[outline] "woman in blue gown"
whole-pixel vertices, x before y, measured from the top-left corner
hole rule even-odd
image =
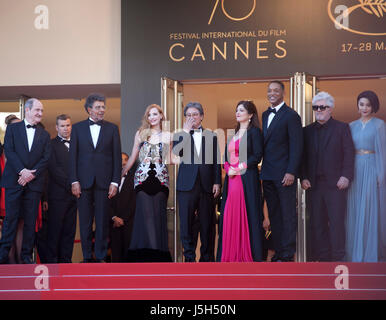
[[[348,199],[346,229],[346,257],[347,261],[358,262],[376,262],[385,259],[386,237],[386,199],[386,127],[384,121],[374,116],[379,108],[379,101],[377,95],[371,91],[364,91],[358,96],[357,101],[358,111],[361,118],[350,123],[350,127],[356,151],[355,164],[355,171],[354,178],[348,192]]]

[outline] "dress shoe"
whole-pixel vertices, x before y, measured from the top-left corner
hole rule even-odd
[[[92,259],[83,259],[85,260],[81,261],[81,263],[93,263],[96,261]]]
[[[294,258],[293,257],[283,256],[276,256],[274,255],[271,260],[273,262],[293,262],[294,260]]]
[[[70,259],[60,259],[56,262],[54,263],[72,263],[72,260]]]
[[[283,260],[285,262],[294,262],[294,257],[284,257]]]
[[[0,259],[0,264],[8,264],[9,263],[8,256],[4,257],[5,258],[1,257]]]

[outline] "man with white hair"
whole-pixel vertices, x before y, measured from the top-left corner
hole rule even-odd
[[[8,125],[5,135],[4,142],[4,149],[7,160],[1,181],[1,186],[5,188],[5,204],[6,214],[3,227],[2,237],[0,243],[0,263],[8,263],[8,254],[16,234],[18,221],[21,216],[24,220],[23,235],[23,239],[21,251],[21,261],[25,264],[32,264],[32,254],[35,238],[35,226],[41,197],[44,187],[46,171],[51,152],[50,135],[40,124],[43,114],[43,105],[38,99],[32,98],[26,101],[25,106],[25,117],[24,121],[19,122]]]
[[[301,187],[307,191],[307,204],[310,210],[312,260],[321,261],[343,261],[345,254],[345,222],[347,189],[354,174],[354,163],[355,151],[349,125],[331,118],[334,106],[334,98],[326,92],[320,92],[313,98],[312,107],[315,114],[316,121],[304,128],[304,147],[301,177]]]

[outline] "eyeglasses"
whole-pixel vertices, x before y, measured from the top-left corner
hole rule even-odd
[[[92,109],[97,110],[106,110],[106,106],[104,105],[95,105],[97,106],[93,106]]]
[[[187,118],[192,117],[196,117],[200,116],[200,113],[196,112],[198,113],[190,113],[192,114],[188,113],[185,115]]]
[[[331,107],[324,105],[313,105],[312,107],[313,111],[317,111],[319,109],[321,111],[323,111]]]

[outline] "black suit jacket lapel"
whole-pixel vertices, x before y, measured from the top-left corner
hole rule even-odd
[[[38,125],[35,130],[34,138],[32,144],[30,153],[31,152],[33,152],[36,147],[37,144],[40,136],[43,130],[43,128]]]
[[[309,137],[305,137],[309,139],[308,145],[304,147],[306,148],[310,148],[310,150],[309,154],[311,155],[309,161],[310,171],[312,174],[310,175],[316,174],[316,168],[319,155],[318,154],[318,133],[317,122],[313,122],[311,130],[309,130]]]
[[[91,133],[89,122],[89,119],[88,119],[84,121],[84,130],[88,140],[89,140],[90,143],[93,149],[94,149],[94,146],[92,138]]]
[[[103,137],[103,136],[105,129],[105,125],[103,121],[102,122],[102,123],[100,127],[100,130],[97,142],[95,149],[98,148],[99,145],[101,145]]]
[[[22,140],[24,144],[26,151],[29,152],[28,143],[27,133],[26,131],[25,122],[23,121],[19,123],[19,133]]]
[[[189,135],[191,143],[190,145],[191,149],[191,160],[190,158],[191,164],[193,164],[195,163],[196,154],[195,145],[194,141],[193,134],[188,133],[190,134]]]
[[[314,148],[312,154],[317,154],[318,150],[318,134],[317,129],[318,131],[317,125],[316,127],[317,122],[314,122],[313,125],[313,130],[311,130],[312,136],[309,138],[312,138],[312,142],[313,142],[311,146]]]
[[[264,141],[266,142],[268,140],[272,133],[274,129],[287,110],[286,109],[286,104],[284,104],[279,110],[273,118],[268,129],[267,130]],[[267,116],[267,120],[268,122],[268,118]]]
[[[333,134],[333,132],[335,128],[335,124],[333,119],[331,118],[328,124],[329,127],[327,129],[327,134],[324,140],[324,143],[320,150],[327,150],[327,147],[330,140]]]
[[[266,110],[263,114],[262,120],[263,132],[264,137],[266,137],[267,133],[267,128],[268,116],[269,114]]]
[[[205,162],[205,145],[206,147],[205,139],[204,130],[202,127],[202,133],[201,131],[202,136],[201,143],[201,149],[199,151],[198,158],[201,162],[200,163],[204,164]]]
[[[63,154],[66,152],[69,152],[69,150],[62,141],[62,137],[61,139],[58,135],[57,137],[56,135],[55,142],[57,145],[62,155]]]
[[[129,189],[133,189],[133,181],[130,181],[130,177],[133,180],[132,174],[131,176],[130,173],[127,173],[127,174],[121,188],[121,191],[119,193],[125,196],[125,197],[129,195],[127,193],[131,190]]]

